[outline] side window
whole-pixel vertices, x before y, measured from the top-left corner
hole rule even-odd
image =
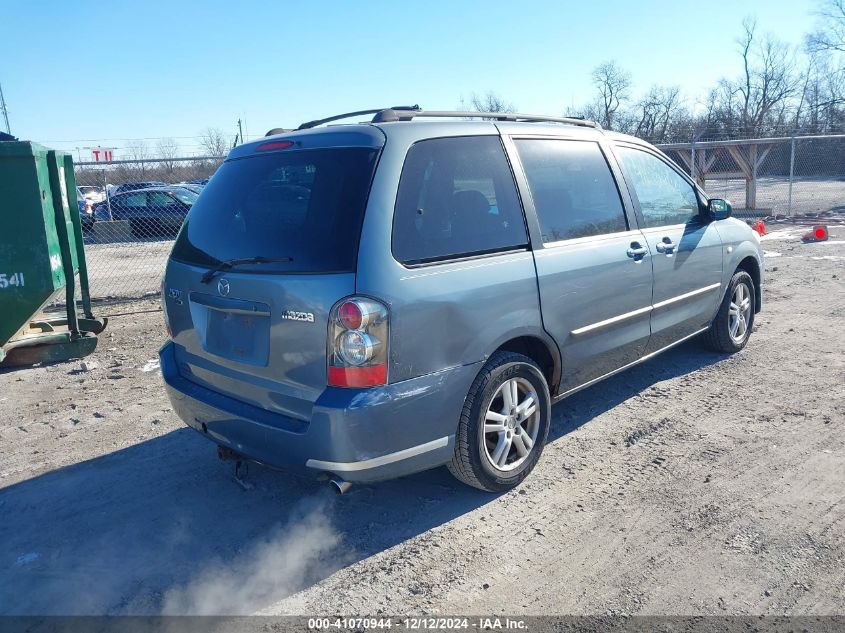
[[[641,208],[646,228],[688,223],[699,216],[698,198],[693,187],[671,167],[655,156],[644,151],[626,147],[617,147],[616,152],[623,164]]]
[[[159,208],[174,204],[174,200],[166,193],[162,191],[153,191],[148,193],[148,204],[150,207]]]
[[[621,198],[610,169],[598,144],[594,142],[585,141],[525,139],[515,142],[526,176],[540,224],[542,238],[544,243],[589,236],[626,231],[628,227]]]
[[[124,207],[142,207],[146,206],[146,194],[142,192],[143,193],[136,193],[123,195],[117,198],[112,204],[117,203],[117,206]]]
[[[392,239],[393,255],[399,261],[409,265],[523,247],[528,243],[522,212],[513,178],[499,138],[491,136],[434,139],[418,142],[408,151],[401,175],[394,216]]]

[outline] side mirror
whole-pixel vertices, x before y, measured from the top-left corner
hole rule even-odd
[[[723,220],[732,216],[732,207],[730,203],[723,199],[709,199],[708,204],[708,214],[712,220],[718,221],[719,220]]]

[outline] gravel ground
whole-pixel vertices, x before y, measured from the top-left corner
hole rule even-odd
[[[164,337],[161,315],[152,301],[133,304],[133,314],[113,317],[86,372],[79,361],[0,373],[0,614],[246,613],[393,614],[451,613],[518,614],[845,614],[845,282],[845,227],[832,227],[831,242],[803,246],[789,230],[767,239],[765,304],[747,349],[733,357],[714,355],[693,341],[555,405],[550,442],[535,472],[518,490],[496,497],[460,486],[442,469],[334,495],[324,485],[252,465],[247,489],[234,480],[231,464],[217,461],[212,444],[176,420],[161,388],[155,354]]]

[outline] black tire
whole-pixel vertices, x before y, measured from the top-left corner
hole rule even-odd
[[[715,351],[725,353],[736,353],[744,348],[753,329],[755,312],[756,290],[751,276],[743,270],[738,270],[733,276],[717,313],[709,329],[704,335],[703,340],[708,347]],[[731,332],[731,307],[737,288],[741,283],[745,287],[750,304],[747,317],[745,319],[745,327],[741,337],[733,336]]]
[[[551,414],[551,401],[547,381],[538,366],[528,357],[510,352],[496,352],[489,359],[471,386],[462,410],[456,434],[454,454],[448,468],[457,479],[470,486],[489,492],[505,492],[520,484],[529,474],[539,459],[548,436]],[[485,446],[484,422],[490,406],[500,397],[499,390],[512,379],[518,379],[520,384],[529,385],[536,396],[537,417],[522,421],[532,429],[536,425],[536,437],[521,462],[511,470],[501,470],[494,465]],[[518,435],[528,432],[524,427],[511,432]],[[514,444],[514,456],[518,452]]]

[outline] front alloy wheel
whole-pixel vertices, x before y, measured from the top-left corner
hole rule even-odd
[[[748,286],[744,283],[740,283],[736,285],[729,307],[729,332],[732,339],[735,343],[740,344],[744,341],[750,320],[750,316],[752,307],[751,302],[751,295]]]
[[[740,350],[746,345],[754,324],[755,286],[751,277],[745,270],[738,270],[733,275],[720,307],[709,329],[705,334],[705,340],[708,346],[715,351],[727,353],[734,353]]]

